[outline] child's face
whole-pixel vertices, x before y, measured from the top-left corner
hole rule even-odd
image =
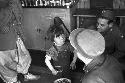
[[[63,45],[65,42],[65,35],[63,34],[57,37],[55,35],[54,40],[54,42],[57,43],[55,44],[60,46]]]

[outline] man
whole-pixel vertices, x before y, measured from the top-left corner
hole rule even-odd
[[[34,80],[39,78],[39,76],[36,76],[29,73],[28,70],[30,66],[31,62],[31,58],[28,51],[25,47],[22,40],[24,36],[22,36],[23,34],[21,29],[22,25],[22,8],[20,3],[19,0],[0,0],[0,32],[0,76],[5,83],[20,83],[17,78],[17,74],[20,73],[24,74],[24,80]],[[21,36],[22,38],[22,39],[20,38]]]
[[[107,56],[104,54],[103,53],[105,49],[105,41],[103,36],[98,32],[93,30],[80,28],[78,29],[77,29],[71,32],[70,39],[69,37],[71,45],[74,47],[77,52],[77,55],[79,59],[85,63],[85,65],[84,69],[85,73],[82,79],[82,83],[125,83],[124,79],[123,78],[122,71],[122,67],[116,59],[117,58],[115,58],[111,56]]]
[[[113,11],[109,10],[103,10],[102,12],[98,17],[97,22],[97,26],[95,27],[91,26],[90,28],[89,26],[89,29],[93,29],[96,30],[101,33],[104,37],[106,42],[106,46],[105,53],[116,57],[117,58],[119,58],[125,56],[125,43],[122,42],[125,42],[125,40],[122,34],[117,26],[116,24],[115,26],[114,20],[115,22],[115,17]]]

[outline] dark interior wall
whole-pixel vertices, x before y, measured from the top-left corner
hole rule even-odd
[[[113,8],[113,0],[90,0],[90,8]]]
[[[124,36],[125,36],[125,17],[121,17],[120,20],[120,29]]]
[[[97,20],[96,17],[79,17],[79,28],[87,28],[91,26],[96,24]]]

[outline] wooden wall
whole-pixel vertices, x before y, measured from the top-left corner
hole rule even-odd
[[[90,8],[107,8],[120,9],[125,9],[125,0],[79,0],[79,2],[77,6],[79,8],[87,8],[85,9]]]
[[[71,20],[74,20],[72,19],[71,18],[71,11],[70,9],[62,8],[24,8],[24,21],[23,21],[25,32],[26,42],[25,42],[28,49],[32,49],[45,50],[49,49],[51,45],[51,42],[47,40],[46,39],[46,32],[50,26],[51,23],[53,18],[56,16],[59,16],[63,21],[66,26],[69,30],[70,31],[72,30],[73,24]]]

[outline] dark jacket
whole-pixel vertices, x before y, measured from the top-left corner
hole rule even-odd
[[[122,67],[119,63],[114,57],[110,56],[102,56],[104,55],[100,56],[95,59],[89,64],[88,63],[88,67],[87,65],[84,70],[85,70],[85,74],[83,78],[82,79],[82,83],[125,83],[124,79],[123,78],[122,71]]]

